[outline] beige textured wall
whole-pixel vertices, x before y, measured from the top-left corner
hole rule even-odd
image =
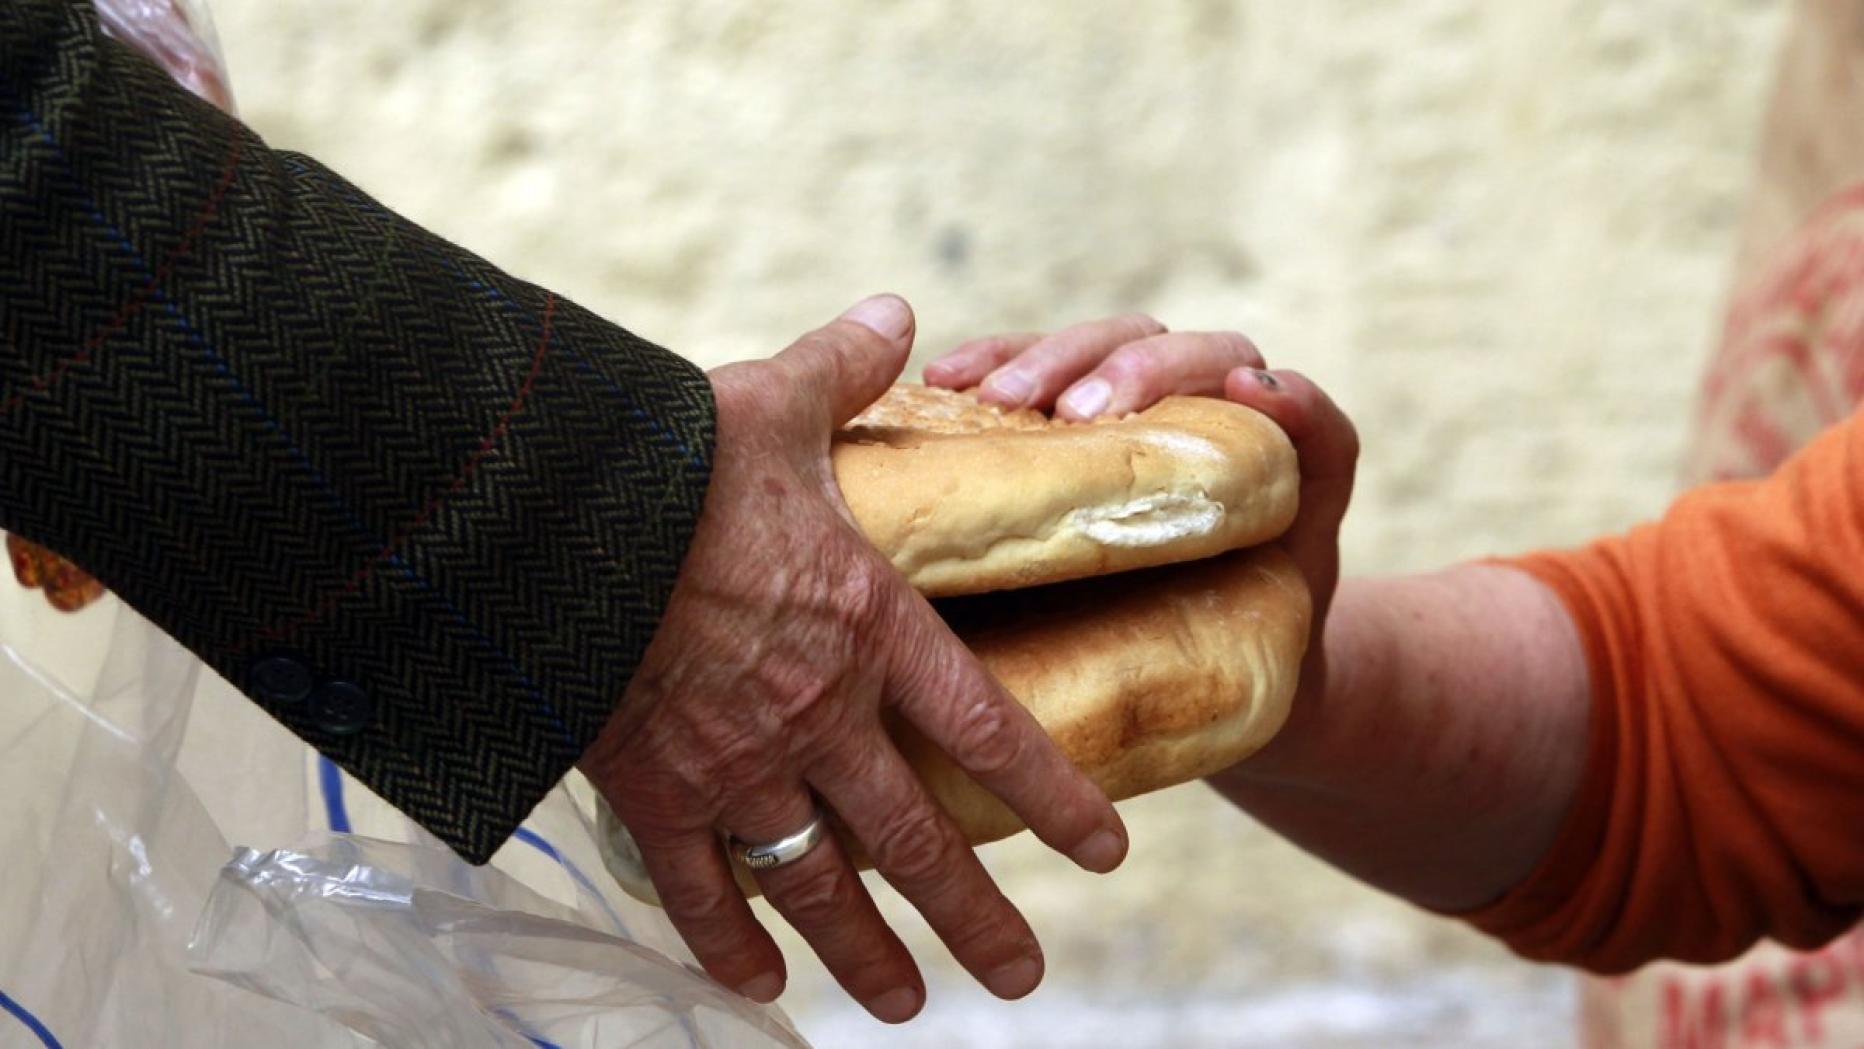
[[[1176,327],[1242,327],[1278,362],[1308,369],[1358,418],[1366,447],[1360,494],[1347,534],[1348,567],[1385,571],[1582,537],[1656,511],[1669,491],[1696,371],[1710,343],[1783,7],[1754,0],[1547,0],[1525,5],[1463,0],[1055,0],[1027,3],[710,0],[214,0],[244,114],[275,143],[309,151],[415,219],[703,363],[769,353],[865,292],[895,289],[918,305],[924,352],[982,330],[1048,327],[1113,311],[1147,309]],[[990,851],[1049,944],[1053,976],[1032,1004],[995,1007],[937,968],[928,1020],[875,1045],[1087,1045],[1133,1045],[1566,1045],[1564,981],[1508,962],[1458,931],[1357,890],[1268,839],[1191,787],[1131,807],[1137,851],[1126,872],[1098,885],[1021,843]],[[801,960],[790,1003],[824,1046],[858,1046],[877,1036]]]

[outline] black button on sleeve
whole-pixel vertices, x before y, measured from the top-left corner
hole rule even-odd
[[[313,675],[305,665],[294,657],[282,655],[263,656],[253,663],[247,675],[248,689],[255,698],[264,703],[276,705],[295,705],[312,694],[314,682]]]
[[[321,686],[312,694],[307,712],[313,724],[322,731],[335,735],[354,735],[368,727],[374,716],[374,701],[361,687],[345,681],[332,681]]]

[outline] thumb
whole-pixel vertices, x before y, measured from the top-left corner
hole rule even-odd
[[[1225,378],[1224,393],[1229,400],[1260,410],[1282,428],[1296,449],[1304,485],[1318,485],[1341,500],[1337,515],[1344,515],[1344,499],[1350,495],[1359,453],[1358,433],[1349,418],[1319,386],[1300,372],[1290,369],[1266,370],[1249,366],[1233,369]]]
[[[802,337],[778,356],[797,380],[796,388],[804,403],[828,415],[822,421],[824,430],[841,426],[881,396],[902,374],[913,343],[916,322],[910,306],[897,295],[886,294],[870,297],[853,306],[836,321]]]
[[[1284,542],[1320,595],[1330,595],[1337,575],[1339,528],[1350,503],[1359,452],[1358,436],[1351,421],[1326,393],[1300,372],[1286,369],[1271,371],[1247,367],[1234,369],[1225,379],[1225,397],[1265,413],[1285,431],[1296,450],[1302,478],[1298,516]],[[1316,609],[1324,609],[1326,596],[1317,596]]]

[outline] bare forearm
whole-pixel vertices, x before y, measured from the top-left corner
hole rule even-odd
[[[1359,878],[1426,907],[1449,911],[1472,909],[1493,900],[1528,873],[1552,841],[1583,774],[1588,706],[1585,655],[1559,599],[1529,576],[1501,567],[1463,566],[1427,575],[1343,582],[1324,633],[1329,672],[1319,693],[1304,694],[1282,733],[1263,752],[1210,780],[1225,796],[1294,842]]]

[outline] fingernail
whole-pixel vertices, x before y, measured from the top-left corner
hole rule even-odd
[[[891,294],[875,295],[858,303],[843,314],[841,318],[863,325],[883,337],[893,341],[902,340],[910,331],[913,324],[913,317],[909,306],[899,297]]]
[[[739,994],[762,1004],[767,1004],[776,1000],[783,988],[783,978],[775,973],[766,972],[745,982],[738,987]]]
[[[983,390],[1009,406],[1019,407],[1027,403],[1034,391],[1034,383],[1026,376],[1013,372],[995,374],[985,382]]]
[[[885,993],[869,1001],[867,1007],[871,1014],[885,1023],[902,1023],[912,1018],[919,1011],[921,1000],[919,992],[913,988],[903,987]]]
[[[1251,369],[1252,374],[1258,383],[1269,390],[1278,390],[1281,385],[1280,380],[1267,370],[1259,369]]]
[[[1080,866],[1095,873],[1107,873],[1118,867],[1126,854],[1126,844],[1122,837],[1109,830],[1102,830],[1092,835],[1072,853],[1072,859]]]
[[[1111,399],[1111,388],[1109,383],[1099,378],[1091,378],[1077,385],[1062,398],[1061,407],[1080,418],[1091,418],[1098,415],[1106,409]]]
[[[1023,958],[994,969],[986,976],[985,983],[992,993],[1002,999],[1016,999],[1026,996],[1039,984],[1043,973],[1043,965],[1038,959]]]

